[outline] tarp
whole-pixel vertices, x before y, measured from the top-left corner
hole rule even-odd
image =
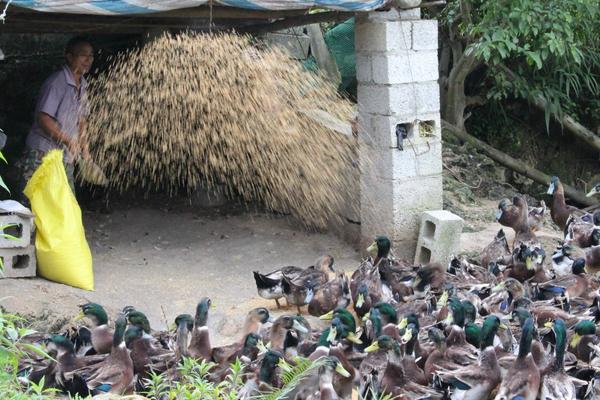
[[[44,12],[88,14],[101,15],[123,15],[142,14],[167,11],[177,9],[201,6],[207,4],[209,0],[14,0],[10,4]],[[368,11],[376,9],[384,5],[387,0],[315,0],[311,1],[293,0],[215,0],[212,4],[255,10],[284,10],[307,9],[314,7],[345,11]]]

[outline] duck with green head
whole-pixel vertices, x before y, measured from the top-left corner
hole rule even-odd
[[[564,357],[567,344],[567,334],[565,321],[558,319],[552,322],[546,324],[547,327],[551,328],[554,334],[556,343],[554,349],[554,361],[550,370],[543,378],[540,390],[540,398],[545,399],[576,399],[576,388],[570,376],[565,373],[564,366]]]
[[[134,387],[134,370],[133,363],[128,350],[124,341],[124,337],[127,325],[127,321],[124,315],[120,315],[115,322],[115,328],[110,355],[103,361],[90,367],[73,371],[71,374],[80,376],[84,378],[90,391],[94,395],[107,393],[123,395],[131,394]]]
[[[386,335],[382,335],[370,346],[365,350],[368,354],[382,350],[386,361],[383,374],[379,380],[379,385],[381,389],[381,393],[387,394],[401,398],[408,398],[428,396],[439,397],[438,393],[430,389],[426,385],[427,381],[423,372],[424,371],[408,370],[403,362],[401,347],[400,343],[391,337]],[[408,329],[406,336],[410,335],[412,331]],[[407,336],[404,341],[411,340]]]
[[[487,317],[484,321],[481,331],[481,336],[479,341],[481,346],[481,354],[478,362],[458,368],[454,370],[441,370],[437,372],[441,379],[452,387],[452,399],[488,399],[492,391],[501,381],[501,370],[498,364],[495,347],[493,346],[494,338],[497,332],[503,325],[498,317],[493,315]]]
[[[596,332],[596,326],[593,321],[582,320],[573,327],[573,333],[569,341],[568,349],[572,353],[580,360],[584,362],[590,362],[594,354],[594,352],[590,346],[591,345],[599,345],[600,340]]]
[[[108,327],[108,317],[106,312],[102,306],[96,303],[87,303],[80,306],[81,311],[76,320],[79,320],[85,317],[89,318],[93,322],[93,326],[91,330],[91,338],[92,346],[97,354],[107,354],[111,352],[112,341],[114,332]]]
[[[190,343],[188,347],[188,353],[190,357],[198,360],[211,361],[212,349],[210,341],[210,334],[207,325],[208,317],[208,313],[212,305],[211,300],[206,297],[201,299],[197,305],[194,320],[194,324]]]
[[[528,318],[523,325],[519,348],[518,356],[502,381],[500,388],[495,399],[510,399],[521,398],[524,400],[535,400],[538,394],[540,383],[540,374],[539,369],[530,352],[535,331],[533,318]]]

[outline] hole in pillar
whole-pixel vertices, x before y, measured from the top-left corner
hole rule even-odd
[[[414,133],[414,125],[410,123],[400,123],[396,125],[396,130],[395,130],[397,142],[397,147],[399,150],[403,150],[405,146],[405,139],[412,140]]]
[[[425,221],[424,233],[424,237],[425,237],[429,239],[433,239],[435,234],[436,228],[435,224],[430,221]]]
[[[429,121],[421,121],[419,124],[419,135],[422,137],[431,137],[435,136],[435,123],[434,119]]]
[[[419,260],[418,260],[420,264],[425,264],[430,262],[431,258],[431,251],[427,248],[423,246],[422,245],[419,257]]]
[[[16,269],[23,269],[28,267],[29,263],[30,255],[18,255],[13,257],[13,268]]]
[[[11,225],[3,229],[3,233],[18,238],[22,238],[23,232],[23,225],[21,224],[9,224]],[[6,239],[10,240],[10,237]]]

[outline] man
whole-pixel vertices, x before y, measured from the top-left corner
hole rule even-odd
[[[39,166],[45,154],[54,149],[63,149],[64,153],[63,161],[70,186],[74,194],[74,163],[79,156],[89,158],[86,146],[81,139],[85,130],[85,117],[87,112],[86,95],[86,88],[87,84],[84,76],[91,68],[94,58],[93,49],[90,43],[82,37],[73,37],[67,44],[65,50],[65,64],[62,69],[52,74],[44,83],[39,94],[35,110],[34,121],[26,140],[26,147],[24,155],[17,164],[21,171],[19,194],[21,194],[28,181]]]

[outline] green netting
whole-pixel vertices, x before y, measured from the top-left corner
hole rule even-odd
[[[325,42],[330,52],[334,58],[338,67],[341,77],[340,90],[347,92],[355,97],[356,93],[356,68],[355,57],[354,36],[355,19],[352,18],[339,24],[327,32],[324,37]],[[314,57],[310,56],[303,65],[310,70],[316,70],[317,66]]]

